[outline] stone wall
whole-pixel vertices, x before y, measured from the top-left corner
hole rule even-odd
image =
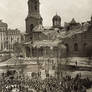
[[[87,56],[88,49],[91,49],[92,47],[92,28],[88,29],[87,31],[80,33],[75,34],[70,37],[64,38],[63,41],[64,44],[67,45],[67,50],[66,48],[67,52],[66,50],[67,56]]]

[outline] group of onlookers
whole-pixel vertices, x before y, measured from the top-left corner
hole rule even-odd
[[[75,75],[77,76],[73,78],[72,77],[68,75],[68,76],[63,77],[60,79],[54,78],[56,77],[48,76],[43,80],[40,78],[42,77],[36,76],[37,75],[33,73],[32,76],[31,80],[30,78],[25,76],[22,74],[23,75],[19,75],[15,72],[17,71],[11,71],[13,72],[8,71],[7,73],[3,73],[0,78],[0,92],[12,92],[13,89],[16,89],[16,92],[86,92],[86,91],[89,87],[90,89],[92,85],[92,81],[87,78],[82,79],[81,76],[82,75],[77,74],[79,75]],[[33,89],[36,91],[31,90],[29,89]]]

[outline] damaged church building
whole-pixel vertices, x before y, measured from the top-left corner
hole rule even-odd
[[[61,24],[61,18],[57,13],[52,19],[52,26],[48,28],[44,27],[42,23],[43,19],[40,14],[40,7],[39,0],[29,0],[28,3],[28,15],[25,21],[26,21],[26,25],[25,42],[23,44],[23,53],[24,57],[47,57],[52,58],[59,57],[57,58],[74,57],[86,57],[90,56],[90,55],[92,51],[92,16],[91,19],[89,21],[80,23],[76,22],[77,21],[73,18],[69,23],[65,23],[63,27]]]

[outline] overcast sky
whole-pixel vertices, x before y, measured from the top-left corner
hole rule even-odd
[[[61,16],[62,20],[62,24],[63,26],[64,22],[70,22],[73,17],[77,20],[76,21],[80,22],[84,21],[82,22],[89,20],[91,15],[92,15],[92,0],[40,0],[41,6],[40,5],[41,11],[40,9],[41,15],[43,18],[43,25],[46,26],[51,26],[52,24],[52,18],[56,13],[57,11],[57,14]],[[10,29],[11,28],[17,28],[21,30],[21,31],[25,31],[25,19],[28,13],[27,12],[28,7],[27,6],[27,0],[0,0],[0,20],[1,18],[4,22],[8,23]]]

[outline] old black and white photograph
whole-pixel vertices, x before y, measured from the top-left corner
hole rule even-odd
[[[92,92],[92,0],[0,0],[0,92]]]

